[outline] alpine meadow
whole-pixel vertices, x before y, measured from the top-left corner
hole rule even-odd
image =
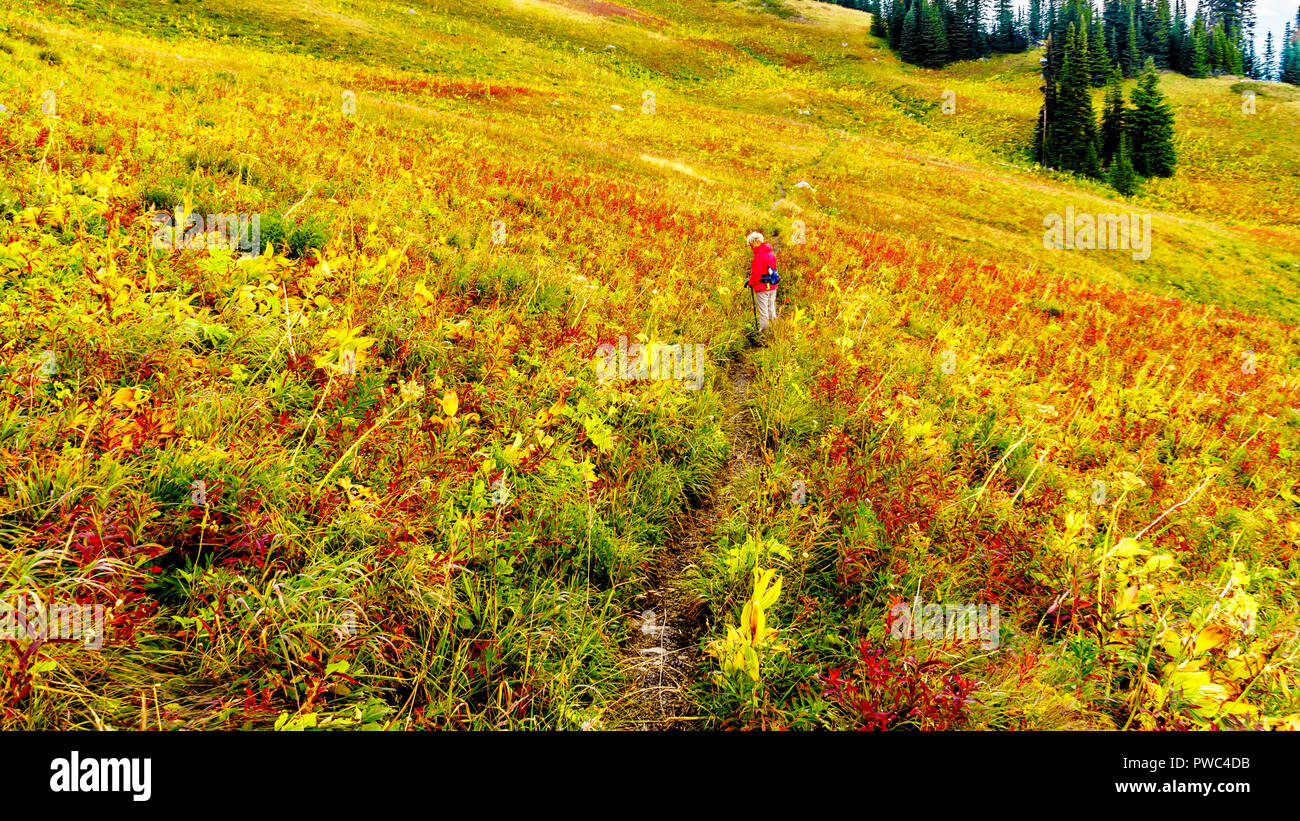
[[[1298,730],[1300,718],[1300,7],[1265,34],[1252,0],[1000,0],[221,0],[8,0],[0,27],[0,730]]]

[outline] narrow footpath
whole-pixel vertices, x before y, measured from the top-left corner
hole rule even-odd
[[[699,644],[710,619],[706,604],[684,589],[683,579],[704,551],[710,549],[714,530],[721,512],[732,508],[732,487],[758,459],[752,423],[742,403],[754,371],[745,349],[728,364],[727,375],[730,388],[725,429],[732,447],[727,464],[719,471],[709,498],[690,510],[667,544],[659,550],[649,576],[649,588],[638,600],[639,612],[627,614],[631,622],[631,638],[625,650],[623,663],[631,683],[616,709],[623,715],[616,725],[626,729],[653,730],[691,729],[696,716],[687,692],[700,674],[704,659]]]

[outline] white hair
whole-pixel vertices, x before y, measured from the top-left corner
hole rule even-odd
[[[747,244],[762,243],[764,239],[763,235],[758,232],[751,232],[746,239]]]

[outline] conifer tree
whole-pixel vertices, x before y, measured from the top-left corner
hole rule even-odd
[[[1055,167],[1093,177],[1101,176],[1097,154],[1096,123],[1092,102],[1091,79],[1087,60],[1086,41],[1083,33],[1072,24],[1066,33],[1069,40],[1062,69],[1058,93],[1058,104],[1052,148]]]
[[[1116,149],[1115,158],[1111,165],[1108,177],[1108,183],[1119,193],[1124,196],[1130,196],[1136,192],[1138,181],[1130,157],[1126,135],[1121,134],[1119,143]]]
[[[948,46],[945,35],[942,11],[937,1],[926,5],[923,0],[918,0],[922,5],[923,14],[920,51],[920,65],[934,69],[944,66],[948,61]]]
[[[1103,0],[1101,11],[1104,27],[1106,31],[1109,55],[1111,62],[1118,63],[1121,58],[1120,52],[1124,41],[1121,37],[1124,35],[1122,18],[1123,10],[1123,0]]]
[[[1297,34],[1288,21],[1285,27],[1282,40],[1279,49],[1277,73],[1277,79],[1281,82],[1296,84],[1300,84],[1300,45],[1297,41]]]
[[[875,37],[888,39],[888,33],[887,18],[883,11],[883,0],[876,0],[875,4],[872,10],[872,20],[869,31],[870,35]]]
[[[1168,68],[1172,65],[1170,52],[1172,20],[1169,0],[1157,0],[1154,13],[1154,28],[1151,40],[1150,53],[1158,68]]]
[[[1190,52],[1189,63],[1186,73],[1190,78],[1201,79],[1209,77],[1210,67],[1207,52],[1206,36],[1203,31],[1198,31],[1194,28],[1189,36]]]
[[[1154,0],[1135,0],[1134,7],[1138,51],[1144,62],[1146,56],[1155,56],[1154,40],[1155,32],[1155,11]]]
[[[1300,42],[1296,33],[1292,33],[1285,41],[1280,62],[1279,81],[1300,86]]]
[[[1141,64],[1137,41],[1137,32],[1133,5],[1130,1],[1127,5],[1125,17],[1126,21],[1123,33],[1124,40],[1119,46],[1120,50],[1119,61],[1121,70],[1125,77],[1134,77]]]
[[[969,0],[956,0],[947,9],[946,23],[945,27],[947,38],[950,59],[955,61],[973,58],[972,40],[969,25]]]
[[[1132,107],[1126,117],[1128,136],[1133,167],[1141,175],[1147,177],[1168,177],[1173,175],[1176,162],[1176,154],[1173,142],[1174,128],[1174,115],[1158,86],[1158,77],[1153,61],[1148,60],[1139,76],[1137,85],[1131,96]]]
[[[1258,80],[1258,58],[1254,33],[1253,0],[1248,0],[1243,6],[1243,11],[1246,15],[1244,26],[1239,35],[1240,42],[1239,47],[1242,63],[1242,74],[1247,77]]]
[[[1068,26],[1068,7],[1064,5],[1058,10],[1054,4],[1049,11],[1049,16],[1051,24],[1048,30],[1044,53],[1048,65],[1054,66],[1058,74],[1063,61],[1066,38],[1065,34]]]
[[[1225,23],[1221,22],[1214,25],[1210,33],[1209,61],[1212,72],[1216,74],[1225,73],[1242,75],[1243,63],[1241,49],[1237,42],[1238,36],[1237,30],[1231,29]]]
[[[1240,39],[1240,32],[1234,32],[1233,38],[1228,39],[1226,51],[1226,71],[1237,76],[1244,76],[1246,73],[1245,69],[1247,62],[1246,52],[1243,43]]]
[[[918,64],[920,57],[921,36],[923,27],[922,6],[924,0],[913,0],[907,11],[903,26],[898,50],[899,56],[903,61],[912,64]]]
[[[971,38],[971,57],[986,56],[989,52],[988,44],[983,24],[984,12],[984,0],[969,0],[969,9],[968,28]]]
[[[1170,32],[1170,67],[1177,71],[1186,73],[1190,66],[1190,60],[1186,12],[1185,11],[1185,0],[1175,0],[1174,11],[1174,17]]]
[[[1044,95],[1043,103],[1036,121],[1033,148],[1033,154],[1036,162],[1046,166],[1052,165],[1055,131],[1054,126],[1058,104],[1056,91],[1057,87],[1058,65],[1055,61],[1054,36],[1049,29],[1044,51],[1045,56],[1042,73],[1043,84],[1040,88]],[[1050,13],[1054,23],[1054,13]]]
[[[888,26],[890,47],[901,53],[903,31],[905,24],[907,8],[903,0],[892,0],[890,8]]]
[[[1275,75],[1275,53],[1272,33],[1270,29],[1266,34],[1265,49],[1264,54],[1259,67],[1259,79],[1267,81],[1271,81]]]
[[[1122,77],[1118,68],[1114,66],[1109,80],[1103,109],[1100,139],[1101,153],[1101,160],[1107,167],[1111,166],[1118,150],[1125,126],[1125,103],[1123,94]]]
[[[1091,79],[1094,87],[1103,87],[1109,79],[1111,64],[1105,41],[1100,15],[1090,14],[1084,15],[1090,17],[1088,43]]]
[[[1016,51],[1015,25],[1011,0],[997,0],[994,28],[989,37],[989,45],[992,51],[1005,53]]]

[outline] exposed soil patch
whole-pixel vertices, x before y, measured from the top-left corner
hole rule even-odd
[[[550,2],[600,17],[611,18],[621,17],[633,22],[639,23],[657,28],[661,28],[665,25],[665,21],[651,16],[643,12],[605,0],[550,0]]]

